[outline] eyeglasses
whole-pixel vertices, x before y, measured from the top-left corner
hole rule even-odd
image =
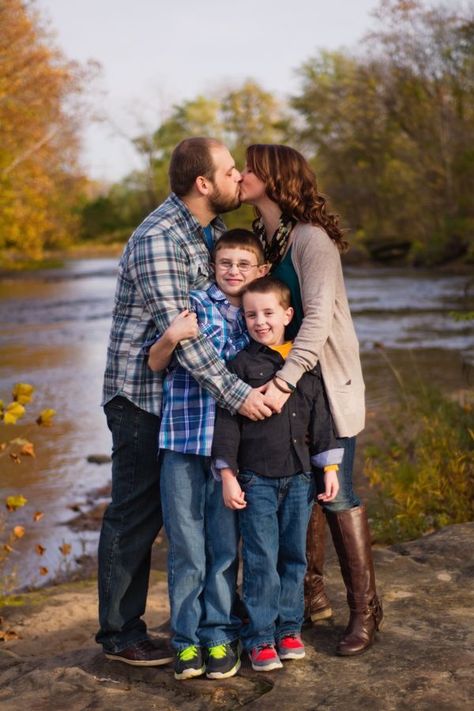
[[[259,264],[251,264],[250,262],[244,261],[233,262],[230,260],[223,259],[216,262],[215,266],[220,270],[224,272],[230,270],[234,265],[242,273],[249,272],[252,268],[260,266]]]

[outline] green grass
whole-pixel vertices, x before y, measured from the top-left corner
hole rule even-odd
[[[422,385],[407,390],[403,387],[399,405],[392,409],[382,430],[379,444],[367,446],[365,450],[366,472],[375,495],[370,505],[373,532],[378,542],[389,543],[412,539],[450,524],[474,520],[474,439],[472,406],[468,401],[464,404],[451,400],[434,387]]]

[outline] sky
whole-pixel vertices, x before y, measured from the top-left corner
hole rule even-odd
[[[371,13],[380,3],[376,0],[201,0],[36,0],[36,6],[56,34],[56,42],[67,58],[80,61],[97,60],[102,66],[100,75],[88,86],[87,97],[92,113],[103,116],[100,122],[88,125],[84,132],[82,160],[85,171],[94,179],[114,182],[141,165],[129,139],[144,132],[154,130],[166,117],[173,105],[201,94],[205,96],[222,86],[237,87],[248,77],[257,80],[263,88],[283,98],[297,92],[300,85],[296,69],[322,49],[357,49],[360,40],[373,24]]]

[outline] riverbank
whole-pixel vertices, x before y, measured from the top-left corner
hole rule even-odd
[[[245,658],[238,676],[218,683],[203,679],[175,682],[170,667],[141,669],[106,660],[93,641],[96,625],[96,588],[93,580],[52,587],[23,596],[21,606],[9,605],[2,609],[3,628],[11,631],[13,639],[0,644],[0,705],[3,711],[27,708],[37,711],[83,711],[87,709],[123,711],[235,711],[241,707],[263,711],[274,711],[275,706],[285,711],[351,711],[361,709],[375,711],[466,711],[471,708],[474,694],[474,593],[472,561],[474,522],[447,527],[434,534],[403,544],[373,549],[379,588],[384,600],[385,625],[375,644],[365,655],[348,659],[335,657],[334,650],[347,616],[340,575],[330,543],[327,570],[328,587],[335,611],[335,621],[304,631],[307,654],[304,660],[286,663],[280,672],[254,673]],[[166,584],[163,574],[153,573],[146,616],[153,634],[159,634],[168,616]]]

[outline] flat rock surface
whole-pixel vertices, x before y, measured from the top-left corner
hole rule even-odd
[[[304,660],[285,662],[283,670],[266,673],[254,673],[245,658],[238,676],[221,682],[202,679],[175,682],[171,667],[137,668],[105,659],[93,639],[96,628],[96,592],[94,582],[64,585],[27,595],[24,606],[3,608],[3,627],[13,630],[21,638],[0,644],[0,711],[101,711],[106,709],[116,711],[203,711],[249,709],[262,711],[351,710],[452,711],[474,709],[474,522],[452,526],[413,542],[374,549],[378,585],[384,601],[385,625],[374,646],[361,657],[337,658],[333,652],[347,617],[342,583],[332,549],[328,557],[328,586],[335,612],[334,621],[304,631],[307,653]],[[150,588],[147,620],[152,630],[158,631],[168,616],[166,585],[162,576],[155,575]]]

